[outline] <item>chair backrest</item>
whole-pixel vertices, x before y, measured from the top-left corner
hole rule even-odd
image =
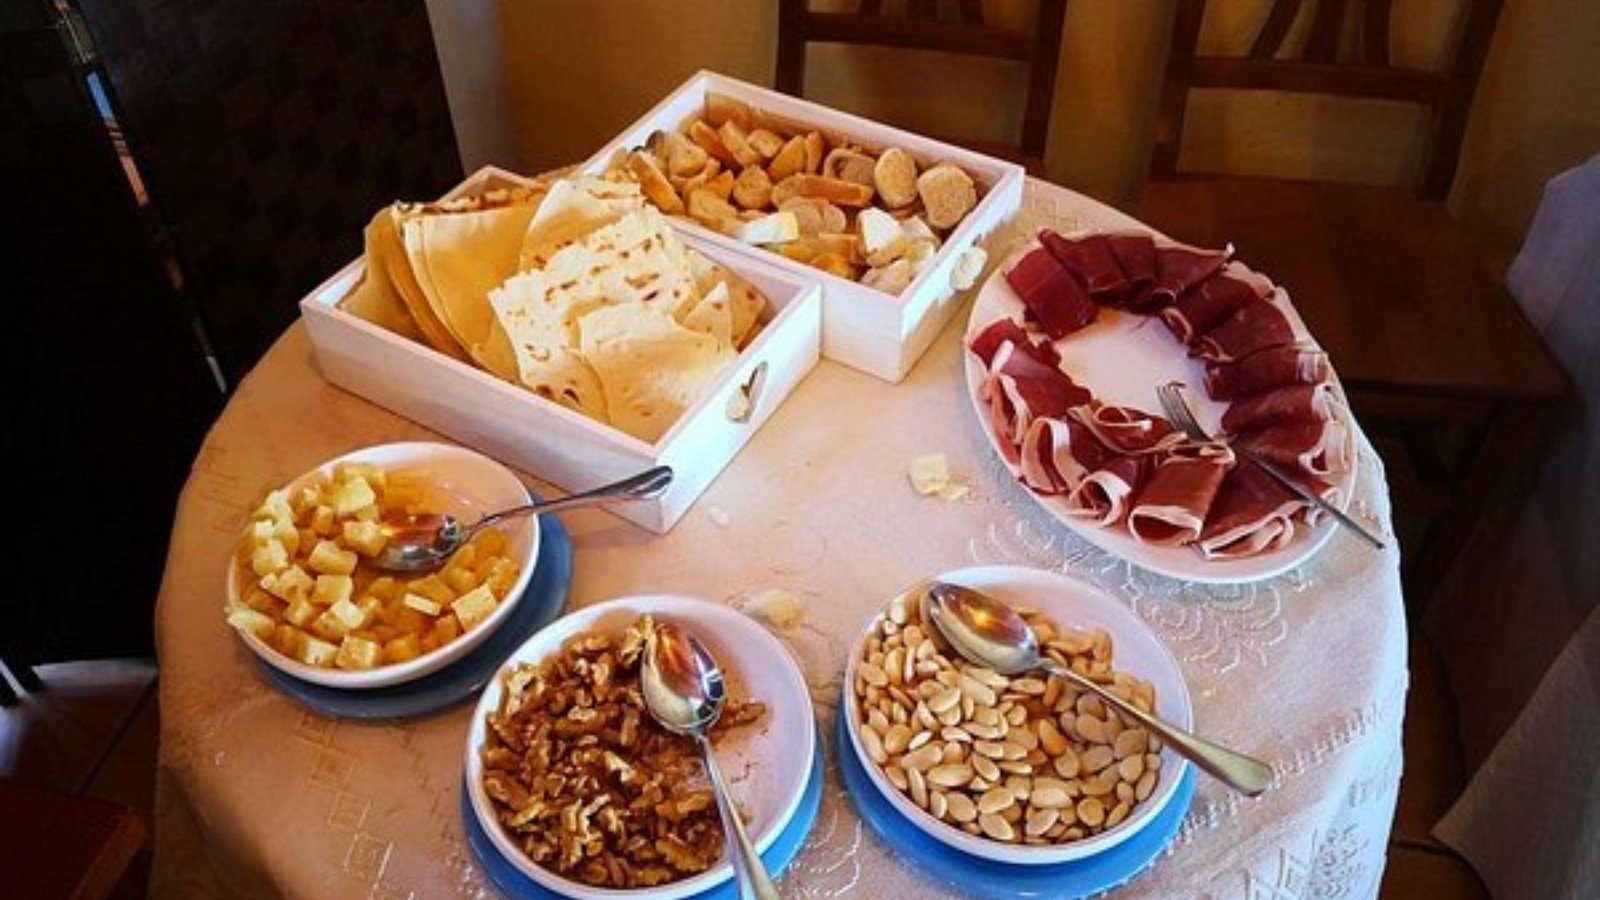
[[[1272,0],[1261,28],[1246,56],[1202,56],[1198,47],[1206,0],[1178,0],[1170,52],[1160,104],[1150,174],[1153,179],[1176,175],[1189,92],[1193,87],[1328,94],[1409,102],[1429,108],[1421,166],[1414,183],[1415,193],[1427,199],[1444,199],[1454,178],[1461,141],[1476,88],[1503,0],[1461,0],[1442,66],[1433,72],[1391,65],[1390,37],[1394,0]],[[1312,7],[1305,40],[1296,57],[1284,59],[1285,41],[1304,7]],[[1346,33],[1356,35],[1347,50],[1340,51]]]
[[[780,0],[779,42],[776,79],[776,89],[798,96],[804,92],[806,44],[816,42],[920,49],[1017,61],[1030,67],[1020,140],[1016,145],[1023,156],[1043,159],[1054,92],[1058,56],[1067,0],[1039,0],[1033,34],[1020,34],[986,24],[982,0],[958,0],[952,17],[941,17],[939,0],[906,0],[903,16],[886,14],[882,0],[859,0],[855,12],[822,12],[810,10],[807,0]]]

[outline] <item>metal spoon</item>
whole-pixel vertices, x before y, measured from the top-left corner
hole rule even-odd
[[[408,572],[429,570],[440,567],[479,530],[503,520],[605,502],[647,499],[659,496],[672,483],[673,473],[670,467],[658,466],[616,482],[566,497],[532,503],[488,514],[470,526],[464,526],[453,515],[414,515],[402,521],[381,523],[386,539],[385,547],[373,560],[374,567],[382,570]]]
[[[652,718],[669,731],[695,739],[715,794],[727,844],[727,850],[743,900],[778,900],[779,896],[732,803],[707,735],[720,715],[726,699],[723,672],[705,646],[691,634],[671,622],[658,624],[646,647],[640,678],[643,698]]]
[[[1008,676],[1037,669],[1058,676],[1095,695],[1164,740],[1174,750],[1227,785],[1248,796],[1255,796],[1270,786],[1274,778],[1271,767],[1262,762],[1227,749],[1149,715],[1088,678],[1041,654],[1033,631],[1012,607],[973,589],[937,581],[922,591],[922,617],[931,622],[959,654],[969,661]]]

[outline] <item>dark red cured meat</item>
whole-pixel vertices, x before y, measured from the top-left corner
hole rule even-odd
[[[1326,353],[1295,346],[1282,346],[1262,350],[1233,362],[1207,364],[1205,384],[1209,396],[1218,400],[1228,400],[1248,396],[1291,384],[1314,384],[1327,380],[1331,374]]]
[[[1207,516],[1198,547],[1207,558],[1235,558],[1253,555],[1282,547],[1293,538],[1295,528],[1290,517],[1306,507],[1306,503],[1279,483],[1249,459],[1241,457],[1223,480]]]
[[[1126,292],[1131,285],[1120,267],[1105,235],[1091,235],[1078,239],[1069,239],[1051,230],[1042,229],[1038,236],[1041,243],[1061,265],[1077,278],[1091,298],[1103,303]]]
[[[1089,391],[1076,383],[1058,367],[1043,362],[1029,353],[1017,351],[1010,354],[1000,361],[994,373],[1002,386],[1009,380],[1015,391],[1013,402],[1020,401],[1027,419],[1042,418],[1064,418],[1070,409],[1087,404],[1092,399]],[[1019,440],[1021,435],[1012,435],[1012,440]]]
[[[1132,498],[1141,488],[1153,465],[1151,455],[1114,455],[1106,458],[1103,464],[1083,478],[1065,499],[1068,513],[1101,526],[1112,526],[1124,520],[1128,513]]]
[[[1289,385],[1236,401],[1225,412],[1221,421],[1223,430],[1230,433],[1258,430],[1277,425],[1311,421],[1320,422],[1331,418],[1333,398],[1331,390],[1325,382],[1311,385]]]
[[[1155,279],[1156,271],[1156,249],[1153,239],[1147,234],[1140,233],[1132,234],[1108,234],[1105,239],[1128,282],[1128,290],[1132,293],[1137,293],[1148,289]]]
[[[1159,312],[1163,321],[1180,343],[1187,345],[1197,337],[1221,323],[1249,303],[1263,299],[1270,295],[1270,283],[1259,276],[1248,280],[1241,275],[1255,275],[1237,264],[1231,264],[1218,272],[1214,273],[1185,293],[1173,304]]]
[[[1342,425],[1336,420],[1290,423],[1242,433],[1234,438],[1238,446],[1256,453],[1290,472],[1307,475],[1320,479],[1348,467],[1345,444],[1347,435]]]
[[[1075,410],[1073,414],[1090,429],[1101,443],[1116,453],[1125,454],[1147,453],[1167,449],[1183,441],[1183,437],[1167,420],[1130,407],[1113,406],[1096,402],[1089,406]]]
[[[1107,457],[1107,452],[1084,426],[1075,421],[1050,418],[1033,420],[1021,443],[1018,465],[1024,484],[1041,494],[1054,494],[1074,490],[1088,473],[1100,467]]]
[[[1059,353],[1049,341],[1043,340],[1036,342],[1020,324],[1010,318],[1002,318],[985,327],[970,343],[970,348],[982,361],[986,368],[990,366],[995,354],[1004,342],[1011,341],[1018,349],[1031,355],[1044,364],[1054,366],[1060,363]]]
[[[1128,515],[1128,529],[1139,542],[1157,546],[1173,546],[1191,543],[1199,537],[1208,511],[1222,482],[1234,460],[1233,454],[1227,448],[1215,445],[1189,447],[1170,454],[1161,460],[1136,498]]]
[[[1215,362],[1228,362],[1246,357],[1259,351],[1293,343],[1295,338],[1292,327],[1284,313],[1271,300],[1248,303],[1232,316],[1203,334],[1193,344],[1190,354]]]
[[[1128,308],[1133,311],[1152,314],[1174,303],[1180,295],[1221,269],[1228,259],[1227,251],[1209,251],[1182,245],[1170,245],[1156,248],[1155,278],[1148,292],[1129,301]]]
[[[1006,273],[1005,278],[1045,333],[1052,339],[1059,339],[1088,325],[1098,313],[1098,308],[1070,272],[1045,249],[1038,248],[1025,255],[1019,263]]]

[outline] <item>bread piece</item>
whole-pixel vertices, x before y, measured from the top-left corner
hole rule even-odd
[[[727,121],[734,121],[743,129],[747,130],[753,126],[757,118],[753,110],[745,103],[723,94],[708,92],[705,98],[705,119],[714,126],[719,127]]]
[[[724,145],[717,131],[702,121],[696,120],[689,125],[688,134],[691,140],[725,165],[730,166],[737,166],[738,162],[731,152]]]
[[[819,173],[827,148],[826,142],[820,133],[815,130],[805,135],[805,172],[812,174]]]
[[[739,123],[730,119],[718,127],[718,134],[724,145],[742,167],[759,165],[765,162],[760,153],[750,146],[747,133]]]
[[[754,149],[766,160],[771,160],[784,146],[784,139],[775,133],[764,128],[756,128],[748,133],[747,139],[750,146]]]
[[[843,211],[837,206],[819,198],[791,197],[778,207],[782,210],[794,212],[800,223],[801,235],[813,235],[825,233],[838,233],[846,231],[847,219]]]
[[[860,278],[862,284],[896,296],[905,290],[915,278],[916,272],[911,263],[904,259],[898,259],[887,265],[870,269]]]
[[[717,193],[709,188],[701,188],[688,195],[687,210],[690,217],[707,226],[720,231],[732,230],[743,224],[738,217],[738,211]]]
[[[730,198],[735,184],[735,177],[732,171],[725,170],[706,182],[705,188],[714,192],[721,199],[727,202]]]
[[[873,182],[879,196],[887,207],[896,208],[908,205],[918,198],[918,173],[915,161],[909,154],[898,148],[889,148],[878,157],[873,172]]]
[[[813,236],[802,236],[786,243],[769,247],[787,257],[802,262],[807,262],[825,253],[837,255],[853,265],[860,265],[864,261],[859,237],[852,234],[821,234]]]
[[[768,167],[768,175],[775,183],[795,174],[804,170],[806,158],[805,139],[799,135],[789,139],[773,159]]]
[[[750,244],[777,244],[796,240],[799,236],[798,224],[793,213],[787,212],[778,212],[769,214],[756,220],[744,223],[734,231],[733,236],[742,242]]]
[[[840,254],[832,253],[822,253],[809,261],[810,265],[821,270],[852,281],[857,278],[857,269],[849,260]]]
[[[830,151],[823,162],[822,175],[869,186],[874,185],[874,172],[875,160],[871,156],[851,148],[839,147]]]
[[[782,208],[785,201],[793,197],[812,197],[825,200],[842,206],[861,207],[868,205],[872,201],[873,189],[867,186],[818,175],[796,174],[784,179],[776,184],[773,190],[772,202]]]
[[[710,159],[708,152],[702,147],[680,134],[667,132],[663,142],[665,153],[664,157],[667,174],[671,176],[691,176],[703,170]],[[657,152],[658,158],[663,158],[662,153]]]
[[[742,171],[732,187],[732,197],[735,203],[747,209],[763,209],[770,204],[773,183],[765,170],[757,166],[749,166]]]
[[[684,210],[684,205],[673,186],[659,168],[651,155],[641,150],[630,153],[627,162],[629,171],[638,179],[641,189],[649,200],[663,211],[672,214],[681,214]]]
[[[923,203],[928,224],[939,229],[954,228],[977,203],[976,187],[971,177],[957,166],[942,164],[925,171],[917,180],[917,191]]]
[[[865,208],[857,215],[856,223],[867,261],[871,265],[877,267],[885,266],[901,257],[909,244],[900,222],[881,210],[874,208]]]

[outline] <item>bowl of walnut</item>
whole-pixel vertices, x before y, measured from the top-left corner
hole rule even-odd
[[[269,664],[298,679],[335,688],[370,689],[402,683],[434,672],[465,656],[504,621],[530,581],[539,550],[540,533],[537,519],[512,520],[482,531],[435,572],[403,573],[380,572],[370,563],[387,540],[381,524],[417,514],[450,514],[469,524],[489,513],[528,502],[528,492],[516,475],[498,462],[464,448],[440,443],[410,442],[369,447],[332,459],[268,494],[249,516],[229,567],[225,616],[249,648]]]
[[[1014,864],[1052,864],[1087,857],[1119,844],[1145,826],[1169,802],[1188,763],[1143,729],[1124,721],[1101,701],[1060,679],[1026,672],[1008,677],[966,662],[922,619],[914,596],[895,597],[865,628],[848,661],[844,692],[851,744],[869,778],[899,812],[926,834],[968,855]],[[937,579],[981,590],[1022,611],[1047,653],[1168,721],[1189,729],[1193,712],[1181,670],[1163,644],[1126,606],[1087,584],[1053,573],[1018,567],[994,566],[957,570]]]
[[[716,805],[692,740],[666,732],[649,717],[639,691],[639,668],[645,643],[656,622],[672,621],[695,633],[711,650],[727,674],[728,702],[711,738],[720,764],[758,850],[768,849],[798,809],[817,747],[814,717],[805,678],[784,645],[754,621],[719,603],[659,595],[618,599],[587,607],[552,623],[512,654],[480,698],[466,745],[466,781],[473,813],[498,852],[537,885],[566,897],[671,899],[705,892],[732,877]]]

